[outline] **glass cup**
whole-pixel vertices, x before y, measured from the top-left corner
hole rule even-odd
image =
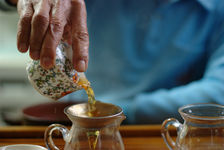
[[[47,149],[43,147],[38,145],[26,144],[17,144],[13,145],[9,145],[2,147],[0,147],[0,150],[47,150]]]
[[[87,115],[88,105],[87,103],[78,104],[67,107],[64,112],[73,123],[71,128],[69,131],[65,126],[58,124],[53,124],[49,126],[46,130],[44,139],[47,146],[49,150],[59,150],[55,145],[52,138],[52,134],[54,130],[59,130],[62,134],[65,144],[64,150],[120,150],[124,150],[124,147],[122,139],[118,129],[121,123],[125,118],[125,117],[121,108],[112,104],[104,103],[97,101],[95,105],[96,109],[98,112],[96,116],[90,117]]]
[[[184,120],[184,123],[182,124],[177,120],[175,118],[171,118],[167,119],[163,122],[162,127],[161,133],[164,140],[170,150],[224,150],[224,106],[216,104],[202,103],[200,104],[193,104],[184,106],[179,108],[179,112]],[[177,137],[175,142],[172,138],[169,133],[169,126],[174,126],[177,130]]]

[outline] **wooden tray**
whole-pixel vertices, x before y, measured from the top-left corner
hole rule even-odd
[[[120,131],[125,147],[126,150],[161,150],[168,149],[165,144],[161,136],[161,135],[160,131],[161,127],[160,125],[124,125],[120,127]],[[34,144],[38,145],[45,146],[44,139],[43,141],[44,132],[46,128],[46,126],[10,126],[8,127],[0,127],[0,146],[3,146],[11,144]],[[64,143],[63,139],[59,137],[59,138],[54,139],[57,144],[57,146],[61,149],[63,149],[64,145]],[[174,134],[176,130],[171,129],[172,134]]]

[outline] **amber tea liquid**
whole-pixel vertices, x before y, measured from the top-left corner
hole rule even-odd
[[[88,111],[86,115],[90,117],[97,117],[98,112],[95,106],[96,103],[95,96],[94,92],[90,85],[89,81],[85,78],[80,78],[78,82],[78,86],[79,84],[86,92],[88,96]],[[99,130],[94,130],[96,131],[90,131],[86,133],[88,140],[90,150],[95,150],[97,143],[100,132]]]
[[[90,117],[97,117],[95,116],[94,115],[95,110],[96,112],[95,102],[96,104],[95,96],[94,92],[90,85],[89,81],[85,78],[80,78],[78,82],[78,86],[79,84],[86,92],[88,96],[88,114],[86,114]]]

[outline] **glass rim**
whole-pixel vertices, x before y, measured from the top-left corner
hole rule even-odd
[[[68,109],[73,106],[78,105],[84,105],[88,103],[78,103],[80,104],[75,104],[68,106],[64,109],[64,112],[65,114],[75,118],[86,119],[94,120],[95,119],[107,119],[115,117],[120,115],[123,114],[123,109],[119,106],[115,105],[118,109],[119,111],[116,113],[111,115],[105,116],[96,117],[82,116],[76,115],[69,113]]]
[[[181,116],[185,116],[192,119],[208,120],[213,120],[215,121],[220,120],[224,120],[224,115],[222,116],[205,116],[207,115],[203,116],[195,115],[188,113],[184,112],[183,110],[187,109],[188,108],[192,108],[196,106],[209,106],[223,109],[224,111],[224,105],[212,103],[193,103],[195,104],[191,104],[185,105],[179,108],[178,111],[181,115]]]

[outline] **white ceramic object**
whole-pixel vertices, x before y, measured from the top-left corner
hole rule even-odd
[[[48,150],[46,148],[38,145],[26,144],[16,144],[14,145],[9,145],[2,147],[0,147],[0,150]]]
[[[77,83],[79,79],[80,75],[81,76],[85,77],[84,73],[80,73],[74,70],[73,68],[71,59],[72,55],[72,47],[65,43],[60,43],[57,48],[56,51],[56,55],[55,66],[52,68],[47,70],[40,66],[40,61],[38,60],[32,60],[27,66],[27,70],[28,78],[30,82],[37,91],[41,94],[51,99],[56,100],[68,94],[81,89],[81,88]]]

